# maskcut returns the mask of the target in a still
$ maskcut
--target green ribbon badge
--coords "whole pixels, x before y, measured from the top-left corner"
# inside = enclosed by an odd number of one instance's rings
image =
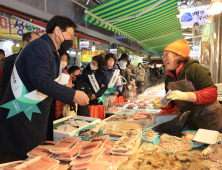
[[[115,94],[116,92],[116,88],[113,87],[115,86],[108,88],[107,88],[106,92],[103,94],[107,97],[111,94]]]
[[[103,94],[101,97],[97,98],[98,99],[98,103],[102,102],[103,104],[103,105],[107,102],[105,97],[104,96]]]

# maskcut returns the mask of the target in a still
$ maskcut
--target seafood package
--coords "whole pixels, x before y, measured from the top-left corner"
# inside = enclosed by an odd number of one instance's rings
[[[70,167],[70,163],[69,162],[65,162],[61,161],[60,162],[57,168],[53,169],[54,170],[66,170]]]
[[[70,152],[73,148],[81,139],[77,137],[72,137],[74,138],[65,138],[63,139],[53,147],[49,150],[51,152],[55,154],[61,154]]]
[[[156,132],[151,128],[146,128],[148,129],[143,130],[142,138],[148,142],[153,142],[153,139],[159,134]]]
[[[82,149],[82,150],[79,154],[78,156],[81,157],[86,157],[92,155],[94,155],[101,149],[108,138],[108,136],[102,136],[94,138]]]
[[[117,136],[122,136],[125,131],[132,129],[141,129],[141,130],[146,128],[148,126],[149,122],[150,121],[114,121],[116,122],[112,121],[114,122],[108,122],[106,128],[104,132],[104,134],[108,135]]]
[[[104,150],[103,155],[111,155],[110,151],[112,147],[115,143],[115,141],[113,141],[107,140],[104,145],[103,147],[105,148],[105,152]]]
[[[48,151],[57,143],[55,142],[50,141],[47,141],[43,142],[43,143],[39,145],[28,153],[27,152],[27,156],[32,157],[42,156],[43,157],[50,157],[51,155],[52,154]]]
[[[15,167],[15,169],[28,170],[26,169],[31,170],[46,170],[53,169],[57,167],[59,163],[59,161],[54,159],[45,157],[39,157],[41,156],[37,157],[36,157]]]
[[[103,156],[99,157],[98,161],[102,161],[112,163],[112,167],[118,169],[122,163],[126,162],[128,159],[128,157],[124,156]]]
[[[70,119],[68,121],[64,122],[65,123],[57,127],[57,130],[61,131],[70,132],[77,130],[78,128],[87,124],[90,124],[84,120],[80,121],[82,120],[78,120]]]
[[[155,137],[153,143],[158,146],[158,148],[165,151],[174,153],[175,152],[186,151],[191,149],[192,145],[192,141],[188,138],[186,136],[182,136],[182,138],[176,137],[177,136],[173,136],[166,134],[164,134],[160,136],[160,138],[159,139],[159,135]]]
[[[114,155],[119,155],[128,156],[134,153],[139,146],[140,145],[141,131],[140,129],[135,129],[137,130],[131,130],[125,131],[122,137],[117,141],[115,143],[111,149],[110,152]]]
[[[4,168],[13,168],[25,162],[23,161],[14,161],[16,162],[12,162],[1,164],[0,165],[0,170],[2,170]]]
[[[90,142],[87,141],[82,141],[78,143],[72,148],[72,150],[70,152],[64,153],[57,156],[54,158],[56,159],[64,161],[73,161],[76,157],[81,151],[83,148],[84,147]]]
[[[138,108],[136,104],[130,103],[128,104],[127,104],[123,106],[123,110],[134,110]]]
[[[153,114],[147,111],[137,111],[134,115],[127,119],[128,120],[140,120],[140,121],[144,120],[151,121],[153,116],[155,116]]]

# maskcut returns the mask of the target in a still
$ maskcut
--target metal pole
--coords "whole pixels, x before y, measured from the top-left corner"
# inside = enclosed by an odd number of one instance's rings
[[[47,12],[47,0],[44,0],[44,7],[46,14]]]

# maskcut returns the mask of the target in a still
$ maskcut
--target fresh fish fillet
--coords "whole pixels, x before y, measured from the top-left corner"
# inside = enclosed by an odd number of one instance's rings
[[[75,165],[75,167],[73,164],[72,170],[79,170],[82,169],[80,170],[84,169],[88,169],[88,168],[90,165],[90,163],[86,163],[88,164]]]
[[[59,167],[53,170],[65,170],[70,167],[69,163],[65,162],[60,162],[59,165]]]
[[[76,144],[70,152],[59,155],[59,158],[72,158],[78,154],[82,149],[85,145],[89,143],[88,141],[82,141],[84,142],[80,142]]]
[[[23,163],[24,163],[24,161],[21,161],[17,162],[12,162],[9,164],[5,166],[4,167],[10,168],[14,168],[14,167],[19,165]],[[2,167],[2,168],[3,168],[3,167]]]
[[[54,145],[49,145],[51,144],[47,145],[41,145],[43,144],[39,145],[35,148],[47,150],[51,149]]]
[[[29,152],[29,156],[38,156],[47,157],[51,155],[51,154],[48,150],[36,148],[34,149],[33,150]]]
[[[82,163],[82,164],[87,163],[92,160],[92,158],[95,156],[93,155],[85,157],[78,157],[73,161],[73,165],[77,164]]]
[[[41,157],[39,160],[29,164],[25,167],[20,169],[23,170],[49,170],[47,169],[51,168],[57,164],[58,164],[58,161],[51,158]],[[26,164],[28,163],[27,161]]]
[[[98,136],[100,137],[96,137],[91,140],[92,141],[104,141],[108,138],[105,136]]]
[[[54,151],[62,151],[66,152],[64,151],[69,151],[71,147],[77,143],[80,139],[77,137],[73,137],[75,138],[65,138],[63,139],[53,147],[51,151],[53,152]]]
[[[103,142],[101,141],[91,141],[93,142],[89,142],[83,149],[80,154],[81,155],[83,155],[97,151],[99,149]]]
[[[107,162],[103,161],[95,161],[97,162],[92,162],[94,163],[90,164],[89,169],[92,170],[108,170],[111,166],[112,168],[112,163]]]

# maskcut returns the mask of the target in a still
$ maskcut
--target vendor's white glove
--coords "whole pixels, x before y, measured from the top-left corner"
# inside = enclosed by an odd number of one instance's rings
[[[170,95],[167,96],[167,99],[175,100],[179,100],[192,102],[196,102],[197,98],[196,94],[193,92],[183,92],[176,90],[174,91],[172,91]]]
[[[159,109],[163,107],[159,99],[155,100],[152,101],[154,109],[158,110]]]

